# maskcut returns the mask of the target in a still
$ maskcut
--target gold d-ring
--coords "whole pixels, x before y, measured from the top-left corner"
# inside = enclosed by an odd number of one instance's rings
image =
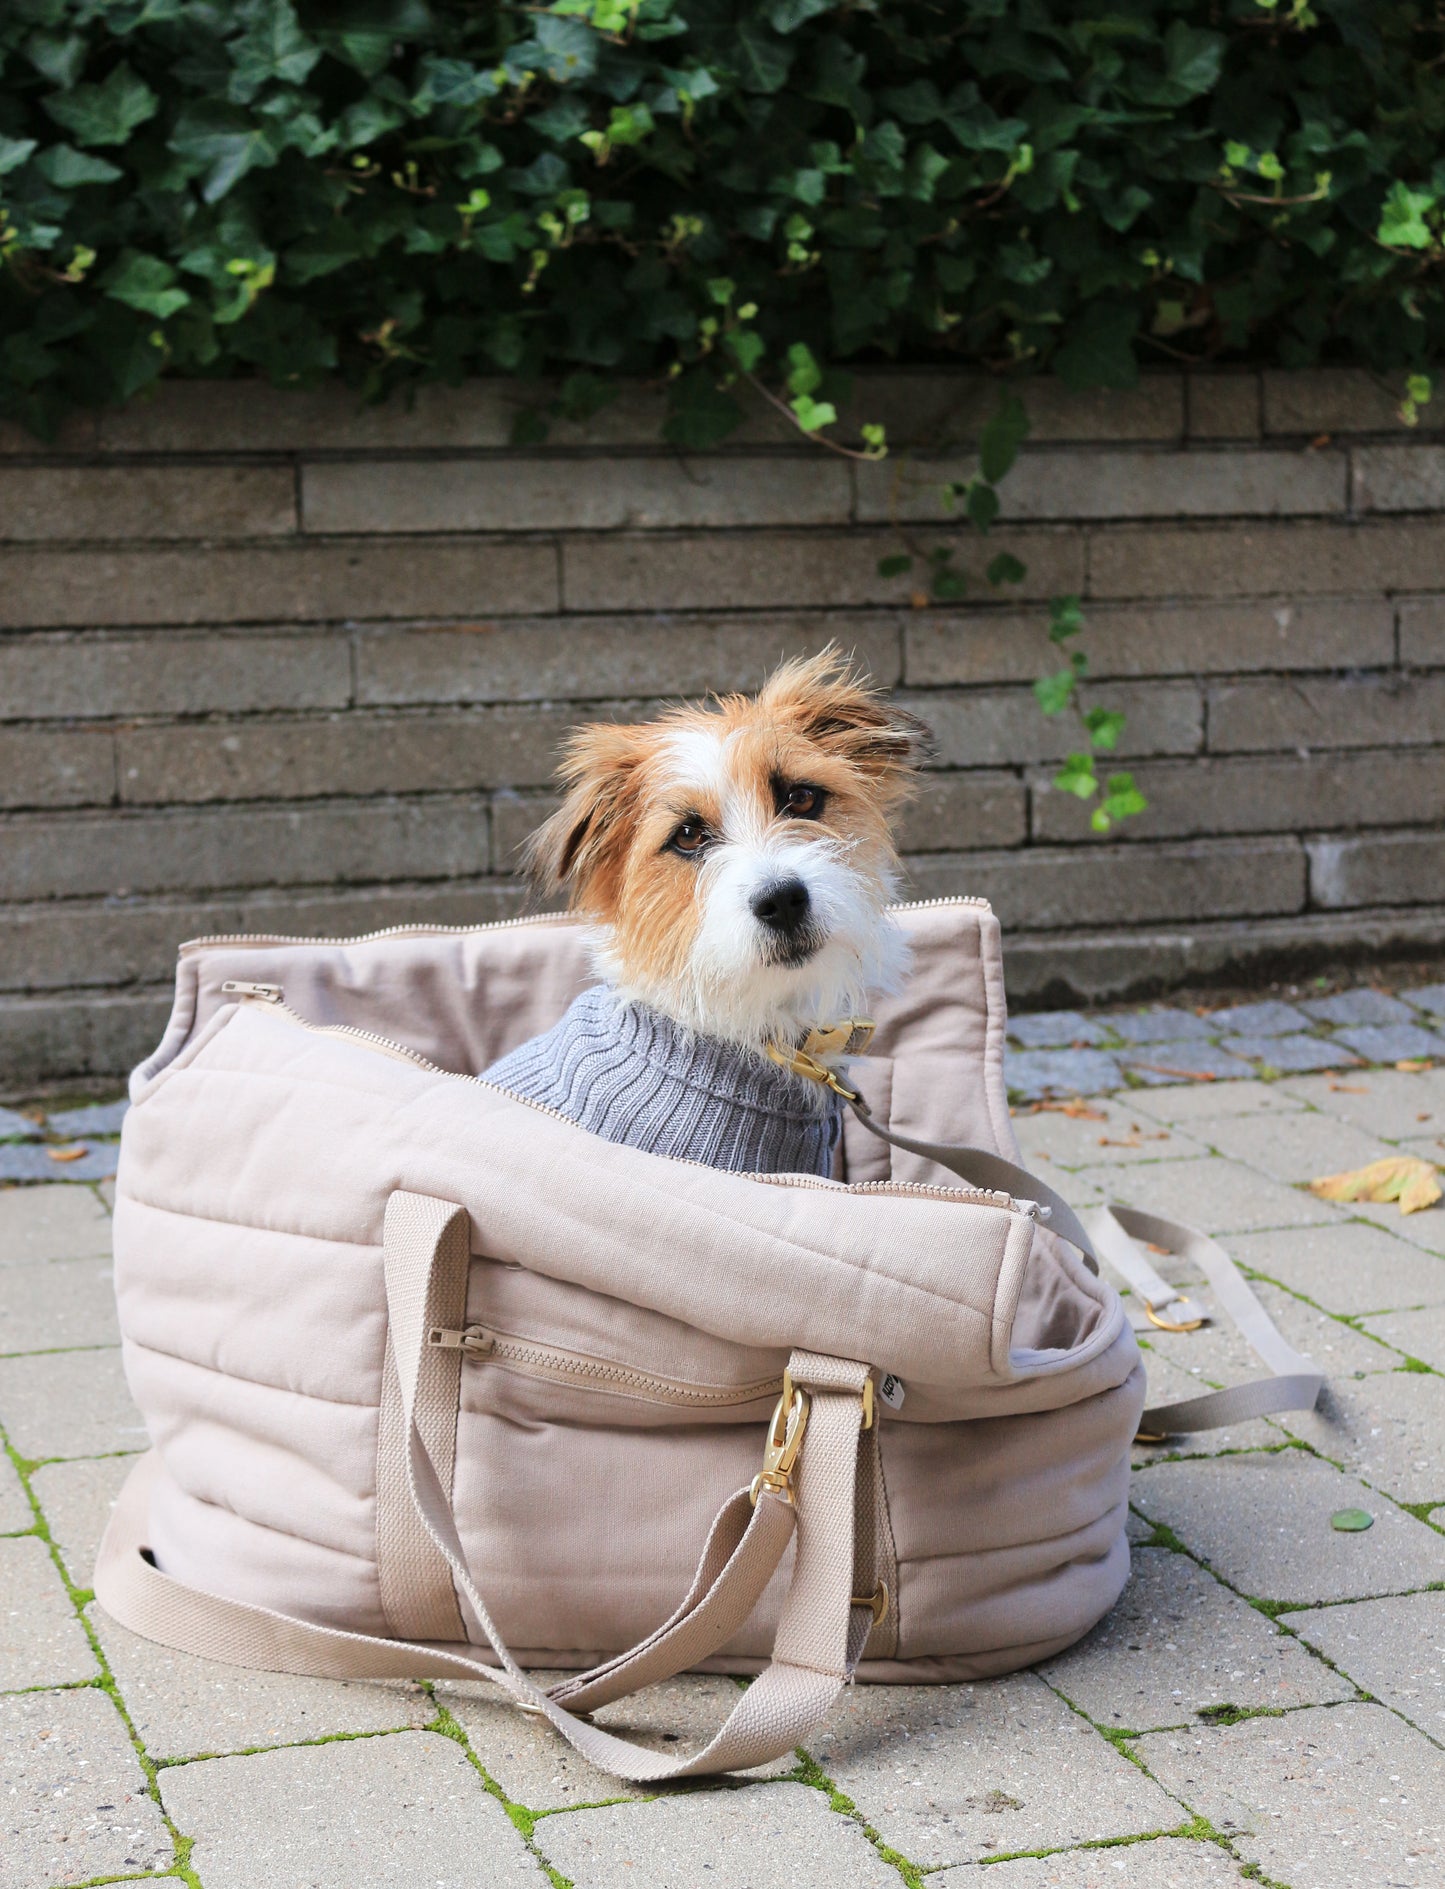
[[[1184,1322],[1172,1322],[1161,1318],[1147,1302],[1144,1308],[1148,1319],[1158,1329],[1169,1332],[1186,1333],[1199,1329],[1208,1321],[1204,1318]]]

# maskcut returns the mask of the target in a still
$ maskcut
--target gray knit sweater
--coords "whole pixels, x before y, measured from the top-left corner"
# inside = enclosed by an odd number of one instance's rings
[[[841,1125],[841,1101],[836,1095],[738,1047],[690,1032],[649,1006],[624,1002],[600,985],[581,994],[553,1029],[528,1041],[484,1071],[481,1079],[560,1113],[603,1138],[658,1153],[735,1171],[829,1173]]]

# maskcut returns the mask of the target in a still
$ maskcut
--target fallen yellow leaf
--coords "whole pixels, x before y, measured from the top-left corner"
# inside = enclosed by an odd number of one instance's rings
[[[46,1148],[47,1157],[54,1162],[66,1163],[81,1159],[88,1151],[85,1145],[64,1148]]]
[[[1403,1215],[1430,1207],[1443,1196],[1434,1165],[1416,1156],[1386,1157],[1359,1169],[1310,1181],[1310,1191],[1319,1197],[1340,1202],[1367,1201],[1381,1203],[1396,1200]]]
[[[1405,1073],[1421,1073],[1428,1072],[1434,1065],[1427,1059],[1410,1058],[1397,1061],[1394,1066],[1397,1071]]]

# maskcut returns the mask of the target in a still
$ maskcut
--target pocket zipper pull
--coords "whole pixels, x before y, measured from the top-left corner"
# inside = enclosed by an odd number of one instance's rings
[[[253,998],[269,1003],[281,1003],[283,996],[283,989],[280,985],[234,980],[226,980],[221,987],[222,994],[245,998]]]
[[[469,1326],[460,1330],[441,1328],[433,1328],[428,1331],[427,1342],[429,1346],[449,1350],[459,1350],[470,1356],[486,1356],[494,1350],[496,1341],[494,1335],[479,1326]]]

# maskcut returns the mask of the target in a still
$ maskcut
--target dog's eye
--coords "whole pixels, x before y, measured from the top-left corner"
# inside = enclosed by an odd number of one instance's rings
[[[817,819],[821,814],[825,798],[823,790],[801,783],[782,788],[780,796],[779,812],[790,817]]]
[[[707,838],[707,829],[700,820],[690,818],[680,823],[668,841],[666,849],[687,856],[693,856],[701,851]]]

